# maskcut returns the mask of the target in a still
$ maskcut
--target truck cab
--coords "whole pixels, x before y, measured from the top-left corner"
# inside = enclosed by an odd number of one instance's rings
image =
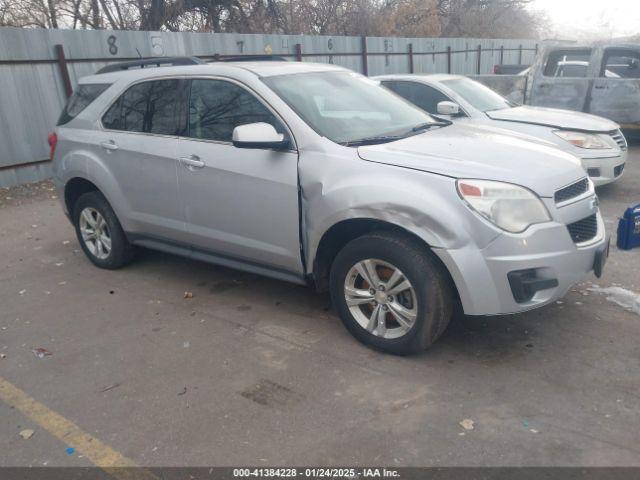
[[[543,46],[533,65],[528,72],[526,103],[536,106],[559,108],[585,112],[608,118],[621,125],[625,132],[633,136],[640,136],[640,44],[623,44],[599,43],[588,46],[555,43]]]

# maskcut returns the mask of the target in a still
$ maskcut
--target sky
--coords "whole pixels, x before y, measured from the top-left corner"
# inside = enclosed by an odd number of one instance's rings
[[[597,36],[601,38],[610,38],[640,35],[640,0],[534,0],[530,8],[545,12],[550,20],[549,33],[556,37],[571,38],[581,38]]]

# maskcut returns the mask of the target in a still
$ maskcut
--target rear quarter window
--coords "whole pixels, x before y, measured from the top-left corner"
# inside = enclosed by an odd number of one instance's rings
[[[69,99],[58,121],[57,125],[63,125],[69,122],[82,112],[110,86],[110,84],[82,84],[77,87],[75,91]]]

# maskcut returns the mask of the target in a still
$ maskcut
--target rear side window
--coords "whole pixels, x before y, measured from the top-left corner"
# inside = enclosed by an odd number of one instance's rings
[[[68,101],[58,121],[57,125],[63,125],[69,122],[78,115],[85,109],[108,88],[111,84],[84,84],[79,85]]]
[[[382,84],[407,100],[424,110],[430,113],[437,114],[437,103],[451,100],[444,94],[432,87],[414,82],[402,81],[383,81]]]
[[[566,50],[558,50],[552,51],[549,55],[543,72],[544,76],[553,77],[564,77],[583,78],[588,76],[591,53],[591,49],[570,49]]]
[[[611,78],[640,78],[640,50],[624,49],[606,49],[601,76]]]
[[[180,80],[162,80],[139,83],[127,89],[105,114],[102,119],[103,126],[108,129],[135,132],[171,135],[177,134],[178,126],[178,103],[180,95]]]

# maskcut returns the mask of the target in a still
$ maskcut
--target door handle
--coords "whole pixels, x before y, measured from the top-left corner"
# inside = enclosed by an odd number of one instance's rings
[[[200,159],[197,155],[191,155],[189,156],[180,157],[179,159],[181,163],[191,170],[204,168],[205,162]]]
[[[112,140],[108,141],[102,142],[100,142],[100,146],[104,149],[110,151],[114,151],[118,149],[119,148],[117,144]]]

